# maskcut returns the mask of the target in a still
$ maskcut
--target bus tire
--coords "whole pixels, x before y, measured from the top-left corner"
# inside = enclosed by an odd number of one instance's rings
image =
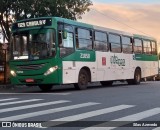
[[[141,70],[139,69],[137,69],[135,70],[134,79],[131,79],[127,80],[128,84],[133,85],[139,85],[141,81]]]
[[[47,85],[43,84],[45,85],[39,85],[39,87],[42,91],[47,92],[51,90],[52,89],[52,85]]]
[[[141,73],[140,69],[136,69],[134,76],[133,84],[135,85],[139,85],[141,81]]]
[[[75,88],[75,89],[79,90],[83,90],[87,89],[88,82],[89,80],[89,76],[86,70],[85,69],[81,69],[79,73],[78,79],[78,83],[74,84]]]
[[[111,86],[113,83],[113,81],[100,81],[101,85],[104,86]]]

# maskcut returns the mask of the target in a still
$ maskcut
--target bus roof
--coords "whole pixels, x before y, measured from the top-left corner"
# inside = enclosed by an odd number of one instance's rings
[[[58,22],[66,23],[77,26],[86,28],[93,29],[106,32],[110,33],[114,33],[116,34],[129,36],[137,38],[141,38],[145,39],[152,40],[156,41],[156,39],[152,37],[142,35],[136,34],[131,33],[123,31],[111,29],[112,28],[107,28],[98,26],[85,23],[72,20],[64,18],[58,17],[41,17],[37,18],[34,18],[26,19],[14,22],[17,23],[24,22],[30,20],[28,21],[32,20],[45,19],[47,19],[48,18],[56,20]]]
[[[146,36],[137,34],[135,34],[123,31],[113,29],[99,26],[88,24],[82,22],[78,22],[73,20],[57,17],[54,17],[56,20],[62,22],[74,25],[79,26],[90,28],[92,29],[92,28],[96,30],[101,30],[101,31],[113,33],[123,35],[129,36],[137,38],[141,38],[145,39],[152,40],[156,41],[157,40],[153,37]]]
[[[74,25],[78,26],[83,27],[89,28],[102,31],[107,32],[116,33],[117,34],[126,35],[133,36],[133,34],[122,31],[112,29],[98,26],[84,23],[83,22],[79,22],[72,20],[67,19],[58,17],[55,17],[56,20],[62,22]]]
[[[142,35],[136,34],[132,35],[136,38],[142,38],[143,39],[156,41],[156,39],[152,37]]]

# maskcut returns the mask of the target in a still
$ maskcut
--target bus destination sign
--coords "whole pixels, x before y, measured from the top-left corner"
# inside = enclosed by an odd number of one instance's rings
[[[14,26],[13,24],[14,29],[19,28],[25,28],[37,26],[45,26],[43,25],[47,26],[51,26],[52,24],[52,20],[50,19],[38,19],[36,20],[30,20],[22,22],[15,23]]]
[[[38,26],[45,25],[46,24],[46,20],[38,20],[36,21],[32,21],[26,22],[18,23],[18,27],[20,28],[27,27]]]

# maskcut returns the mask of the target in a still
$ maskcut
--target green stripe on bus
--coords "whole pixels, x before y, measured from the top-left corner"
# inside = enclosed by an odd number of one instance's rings
[[[134,60],[141,61],[158,61],[158,56],[157,55],[153,55],[139,54],[135,54],[133,58]]]
[[[88,61],[91,62],[95,62],[96,58],[95,53],[95,51],[80,50],[77,50],[76,52],[70,55],[63,58],[63,61],[75,61],[88,62]]]

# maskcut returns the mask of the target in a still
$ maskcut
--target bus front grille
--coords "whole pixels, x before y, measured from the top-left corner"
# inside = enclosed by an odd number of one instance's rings
[[[36,65],[21,65],[17,66],[17,69],[20,70],[38,70],[45,66],[45,64],[40,64]]]

